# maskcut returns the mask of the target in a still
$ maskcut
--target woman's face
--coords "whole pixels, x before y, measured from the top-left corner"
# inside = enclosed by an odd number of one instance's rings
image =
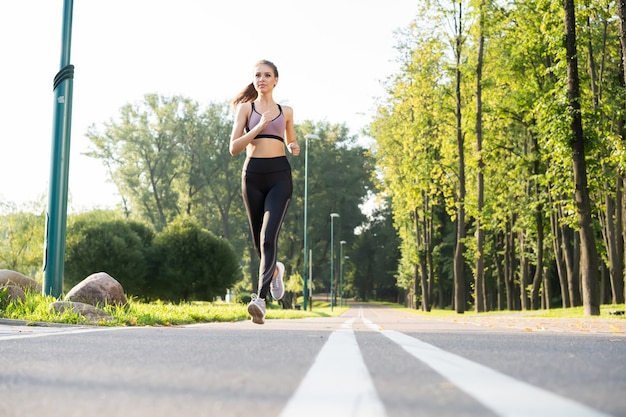
[[[257,91],[262,92],[267,92],[272,90],[276,84],[278,79],[275,77],[273,69],[270,65],[264,64],[260,64],[255,67],[254,81],[253,83]]]

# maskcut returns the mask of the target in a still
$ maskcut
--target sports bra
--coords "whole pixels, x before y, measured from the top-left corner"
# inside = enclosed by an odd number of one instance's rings
[[[284,137],[283,137],[286,127],[286,122],[282,111],[282,107],[278,104],[279,111],[279,115],[270,122],[254,139],[265,138],[277,139],[284,142]],[[249,131],[258,124],[261,118],[261,114],[256,111],[254,102],[251,102],[252,110],[247,127],[247,131]]]

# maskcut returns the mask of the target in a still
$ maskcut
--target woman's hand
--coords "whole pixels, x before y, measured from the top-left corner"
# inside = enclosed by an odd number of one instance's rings
[[[300,148],[297,142],[292,142],[287,145],[287,147],[289,151],[292,155],[297,156],[300,154]]]
[[[273,119],[272,116],[272,111],[268,110],[262,114],[258,124],[257,123],[258,129],[260,133],[264,128],[268,126]]]

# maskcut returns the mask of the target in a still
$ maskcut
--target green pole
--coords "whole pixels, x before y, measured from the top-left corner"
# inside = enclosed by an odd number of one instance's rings
[[[331,225],[331,244],[330,253],[331,275],[330,298],[331,312],[333,311],[334,301],[334,240],[333,221],[335,217],[339,217],[339,214],[335,213],[330,213]]]
[[[343,306],[343,268],[344,260],[343,251],[343,247],[347,242],[343,240],[341,241],[340,242],[340,275],[339,296],[339,307]]]
[[[304,200],[304,228],[303,226],[304,234],[304,256],[303,260],[304,268],[303,303],[303,310],[307,311],[308,291],[308,252],[307,248],[308,242],[308,139],[319,139],[319,136],[312,134],[305,135],[305,177]]]
[[[63,282],[67,210],[71,117],[74,67],[70,63],[71,36],[73,0],[64,0],[60,70],[55,77],[53,86],[54,98],[53,140],[51,154],[51,165],[46,225],[43,268],[44,272],[42,289],[43,295],[50,295],[58,298],[62,294]]]

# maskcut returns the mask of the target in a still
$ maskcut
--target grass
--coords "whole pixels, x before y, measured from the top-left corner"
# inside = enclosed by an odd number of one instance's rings
[[[533,310],[515,311],[505,310],[476,313],[473,309],[463,313],[464,316],[512,315],[527,317],[552,318],[598,318],[605,319],[609,318],[626,320],[626,315],[623,314],[625,310],[625,304],[609,304],[600,306],[600,316],[585,316],[583,306],[568,308],[555,308],[547,310]],[[393,303],[372,302],[378,304],[409,311],[419,315],[430,316],[452,317],[458,315],[454,310],[433,308],[430,312],[425,312],[418,310],[408,309],[401,305]]]
[[[168,326],[197,323],[212,322],[231,322],[249,319],[246,305],[238,303],[212,302],[200,302],[172,303],[159,301],[150,303],[144,303],[131,299],[126,306],[102,306],[101,309],[108,313],[113,319],[89,320],[79,314],[68,311],[61,313],[51,310],[50,305],[58,299],[33,292],[27,292],[25,302],[8,302],[0,297],[0,318],[24,321],[33,325],[39,323],[86,324],[106,326]],[[266,318],[271,319],[290,319],[310,317],[327,317],[339,315],[346,311],[349,307],[337,307],[331,308],[328,302],[322,301],[313,301],[312,311],[290,310],[281,308],[277,302],[268,303]]]
[[[131,299],[126,306],[103,306],[101,309],[108,313],[113,319],[90,321],[81,315],[68,311],[61,313],[53,311],[49,305],[58,299],[33,292],[27,292],[25,302],[9,302],[0,295],[0,318],[20,320],[33,325],[40,323],[85,324],[107,326],[168,326],[197,323],[214,322],[233,322],[249,319],[246,305],[238,303],[212,302],[198,302],[178,303],[160,302],[144,303]],[[618,305],[601,305],[601,316],[585,316],[583,307],[578,307],[565,309],[561,308],[547,310],[525,311],[499,311],[479,313],[473,311],[466,311],[463,316],[510,315],[529,317],[560,318],[609,318],[621,320],[626,319],[625,315],[616,315],[615,312],[624,312],[624,304]],[[311,317],[328,317],[341,315],[350,308],[345,306],[331,308],[329,302],[314,300],[311,311],[282,309],[277,302],[268,303],[266,318],[271,319],[293,319]],[[419,310],[408,309],[396,303],[370,302],[372,304],[383,305],[394,308],[406,310],[418,315],[437,317],[453,317],[458,315],[455,311],[446,309],[434,309],[429,312],[423,312]]]

